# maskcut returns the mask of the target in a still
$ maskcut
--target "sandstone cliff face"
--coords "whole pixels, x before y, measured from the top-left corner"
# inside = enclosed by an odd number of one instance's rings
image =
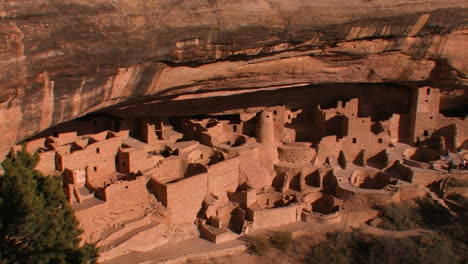
[[[466,100],[468,77],[468,54],[465,50],[468,42],[468,3],[464,1],[434,0],[417,1],[357,0],[352,1],[290,0],[238,0],[234,1],[212,0],[139,0],[76,0],[68,1],[50,0],[10,1],[0,3],[0,132],[0,154],[7,152],[10,146],[49,127],[100,109],[183,95],[189,98],[208,96],[215,92],[227,93],[320,84],[361,83],[402,83],[412,85],[422,83],[445,89],[447,97],[454,102]]]

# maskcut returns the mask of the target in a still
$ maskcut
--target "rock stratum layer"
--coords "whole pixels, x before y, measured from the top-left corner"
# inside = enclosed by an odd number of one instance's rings
[[[0,3],[0,132],[0,154],[6,153],[13,144],[55,125],[95,111],[155,100],[170,100],[234,94],[242,92],[322,84],[384,83],[412,85],[423,84],[441,88],[446,99],[452,99],[453,104],[446,104],[446,109],[462,107],[467,97],[468,72],[466,46],[468,42],[468,3],[464,1],[432,0],[418,1],[391,1],[369,0],[355,1],[283,0],[233,1],[211,0],[136,1],[132,0],[75,0],[69,1],[47,0],[29,1],[5,1]]]

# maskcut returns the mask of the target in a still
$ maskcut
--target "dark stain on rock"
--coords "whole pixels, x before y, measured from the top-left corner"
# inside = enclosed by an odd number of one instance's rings
[[[144,95],[148,90],[154,77],[157,72],[158,68],[158,64],[150,63],[145,65],[143,69],[135,83],[136,83],[133,90],[132,91],[132,97],[136,97]]]
[[[97,75],[90,79],[86,80],[83,86],[81,93],[84,99],[86,98],[87,100],[81,100],[80,108],[80,112],[83,112],[90,108],[94,107],[104,101],[104,96],[105,92],[104,89],[106,89],[105,85],[110,77]]]
[[[52,117],[52,123],[57,124],[63,121],[67,115],[71,115],[73,108],[72,96],[80,92],[82,80],[81,78],[69,77],[65,77],[67,78],[62,78],[55,81],[54,86],[54,109]]]
[[[40,102],[42,102],[44,94],[44,83],[36,83],[24,89],[23,101],[21,105],[21,114],[22,112],[20,127],[23,128],[17,132],[16,140],[21,139],[28,135],[38,132],[40,128],[41,116],[41,106]]]

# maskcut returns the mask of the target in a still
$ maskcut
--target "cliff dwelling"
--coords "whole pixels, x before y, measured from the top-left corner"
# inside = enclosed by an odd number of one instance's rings
[[[382,217],[384,206],[415,204],[417,199],[428,199],[447,212],[452,220],[463,222],[468,204],[466,188],[468,180],[468,33],[468,6],[466,1],[450,0],[395,1],[372,0],[326,1],[313,0],[217,1],[193,1],[73,0],[65,1],[38,0],[34,1],[0,1],[0,160],[6,160],[22,149],[40,155],[36,170],[60,180],[66,197],[62,207],[72,206],[82,231],[82,242],[96,243],[100,252],[99,261],[110,264],[167,262],[186,263],[193,256],[208,258],[239,248],[246,252],[245,238],[277,230],[308,232],[325,238],[324,232],[359,228],[374,231]],[[0,177],[6,174],[0,165]]]
[[[340,222],[342,202],[353,197],[365,197],[383,202],[399,202],[412,196],[409,190],[441,178],[447,174],[446,153],[451,153],[457,165],[468,153],[468,117],[447,117],[440,113],[440,90],[436,88],[422,87],[399,92],[407,97],[408,105],[392,105],[361,102],[358,97],[332,103],[329,96],[323,96],[324,105],[303,101],[300,106],[295,99],[293,107],[286,97],[283,105],[262,106],[261,96],[251,105],[235,101],[235,97],[223,98],[220,102],[232,100],[230,104],[213,106],[217,112],[212,112],[211,105],[201,105],[198,115],[184,115],[183,104],[193,104],[192,98],[167,108],[165,115],[152,114],[162,112],[148,110],[160,107],[158,102],[113,109],[61,124],[37,135],[23,143],[30,152],[38,151],[41,159],[37,169],[46,174],[62,175],[66,194],[82,225],[85,239],[96,243],[104,249],[103,256],[116,257],[135,249],[132,242],[150,234],[158,234],[147,250],[163,245],[169,241],[200,237],[214,243],[222,243],[256,231],[302,221],[309,223],[331,224]],[[282,96],[282,90],[269,96]],[[454,156],[457,149],[462,151],[462,155]],[[129,236],[130,230],[137,230],[133,236]],[[180,115],[167,116],[180,110]]]

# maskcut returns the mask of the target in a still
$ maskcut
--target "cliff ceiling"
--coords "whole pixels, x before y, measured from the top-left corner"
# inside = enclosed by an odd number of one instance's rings
[[[260,90],[264,91],[295,87],[317,88],[316,96],[351,85],[375,84],[375,89],[385,98],[385,83],[409,86],[428,85],[441,88],[448,103],[446,107],[466,107],[468,76],[468,55],[466,51],[468,40],[468,1],[442,0],[346,0],[229,0],[70,0],[0,1],[0,135],[0,154],[4,154],[11,145],[54,125],[98,110],[123,109],[151,101],[170,101],[232,95]],[[184,112],[190,112],[190,105],[184,105]]]

